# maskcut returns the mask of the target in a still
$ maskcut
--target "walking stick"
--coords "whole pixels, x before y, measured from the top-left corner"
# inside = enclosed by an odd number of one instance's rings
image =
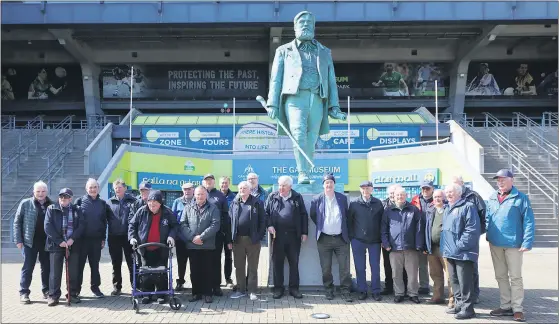
[[[65,265],[66,271],[65,270],[66,274],[67,294],[67,306],[70,306],[71,304],[70,284],[69,267],[69,248],[70,247],[66,246],[66,261]]]

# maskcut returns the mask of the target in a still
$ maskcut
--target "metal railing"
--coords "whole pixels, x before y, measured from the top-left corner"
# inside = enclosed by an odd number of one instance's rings
[[[559,160],[559,156],[558,147],[546,139],[530,132],[528,132],[527,137],[528,140],[538,147],[539,153],[545,153],[549,162],[550,164],[552,159]]]
[[[86,120],[81,120],[80,125],[80,129],[92,129],[90,128],[102,129],[110,122],[117,125],[122,121],[123,117],[120,115],[88,115]]]
[[[235,150],[231,149],[227,150],[216,150],[187,147],[173,147],[171,148],[167,145],[125,140],[123,142],[132,146],[151,147],[156,148],[169,149],[181,151],[185,151],[198,153],[221,154],[246,153],[255,153],[255,150]],[[355,149],[351,148],[351,153],[367,153],[372,151],[389,149],[420,146],[427,146],[447,143],[450,142],[449,136],[441,139],[417,142],[387,145],[383,146],[374,146],[367,149]],[[348,149],[320,149],[316,150],[316,153],[349,153]],[[266,150],[266,153],[276,153],[293,154],[293,149],[285,149],[281,150],[277,149],[278,150]]]
[[[484,112],[483,115],[485,115],[484,127],[487,128],[494,128],[509,127],[497,118],[490,113],[486,112]]]
[[[16,127],[16,122],[15,115],[2,115],[1,118],[1,128],[4,129],[15,129]]]
[[[559,125],[559,114],[554,112],[544,112],[542,115],[542,126],[553,127],[558,127]]]
[[[43,119],[44,115],[39,115],[34,118],[28,121],[25,127],[25,129],[32,130],[42,130],[44,126],[44,122]]]
[[[2,152],[2,179],[3,179],[12,173],[16,171],[16,177],[19,173],[19,170],[21,166],[22,160],[27,160],[30,153],[36,152],[38,148],[38,141],[39,129],[36,129],[29,137],[20,144],[19,144],[14,148],[6,152]],[[21,142],[21,136],[20,139]]]

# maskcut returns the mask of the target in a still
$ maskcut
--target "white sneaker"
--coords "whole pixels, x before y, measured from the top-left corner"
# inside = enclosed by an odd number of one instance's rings
[[[253,301],[257,301],[258,299],[257,295],[253,293],[250,293],[250,300]]]
[[[247,295],[245,294],[247,293],[243,293],[238,291],[231,294],[230,298],[235,299],[241,298]]]

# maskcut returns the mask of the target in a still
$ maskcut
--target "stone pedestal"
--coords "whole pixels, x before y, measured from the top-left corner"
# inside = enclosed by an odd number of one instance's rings
[[[301,250],[299,260],[299,266],[300,286],[315,287],[323,287],[322,274],[317,247],[316,232],[316,227],[314,223],[310,218],[310,214],[309,210],[313,196],[322,192],[323,190],[321,181],[309,184],[294,184],[292,189],[302,195],[304,199],[306,209],[309,216],[308,225],[308,239],[301,246]],[[339,267],[335,256],[333,256],[332,271],[335,286],[339,286]],[[270,247],[269,264],[269,270],[268,285],[273,288],[273,270],[272,251]],[[287,290],[289,279],[289,269],[287,259],[284,262],[284,284]],[[343,193],[344,185],[336,183],[335,191]],[[268,242],[271,242],[270,234],[268,232]],[[274,191],[277,191],[277,186],[274,186]]]

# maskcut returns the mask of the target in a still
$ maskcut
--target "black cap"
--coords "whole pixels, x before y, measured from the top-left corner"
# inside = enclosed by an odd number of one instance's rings
[[[373,185],[371,181],[363,181],[360,185],[360,187],[373,187]]]
[[[502,177],[513,178],[514,176],[511,170],[507,169],[502,169],[498,171],[493,178],[494,179],[498,179],[496,178]]]
[[[162,192],[158,190],[153,190],[155,191],[151,191],[148,197],[148,201],[154,200],[160,203],[161,204],[163,204],[163,197]]]
[[[152,187],[151,183],[146,181],[142,181],[144,182],[141,182],[139,186],[139,190],[150,190]]]
[[[214,175],[210,173],[211,174],[207,174],[203,177],[203,181],[204,180],[208,178],[214,179],[215,181],[215,179]]]
[[[323,180],[322,183],[323,183],[328,180],[332,180],[335,184],[335,181],[336,183],[334,175],[332,173],[328,173],[323,176]]]
[[[430,188],[434,188],[433,181],[425,180],[423,180],[421,184],[420,188],[428,187]]]
[[[59,196],[64,196],[73,197],[73,193],[71,189],[67,188],[64,188],[59,191]]]

